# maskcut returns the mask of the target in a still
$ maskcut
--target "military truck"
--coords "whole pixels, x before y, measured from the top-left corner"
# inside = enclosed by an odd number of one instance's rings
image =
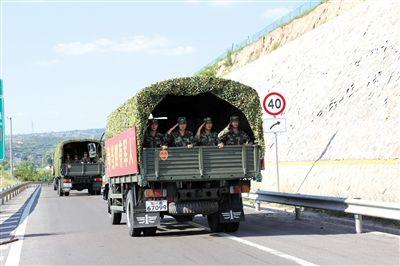
[[[179,222],[191,221],[196,214],[206,215],[210,227],[213,232],[233,232],[238,230],[240,221],[244,220],[244,214],[241,194],[250,190],[250,180],[260,181],[260,159],[262,155],[263,139],[261,113],[259,98],[255,90],[242,84],[224,79],[192,77],[173,79],[154,84],[142,90],[112,113],[107,120],[105,148],[106,175],[108,182],[103,196],[108,202],[108,212],[112,224],[120,224],[123,212],[127,217],[127,224],[130,236],[154,235],[164,215],[172,216]],[[167,116],[168,120],[159,120],[159,131],[164,132],[176,123],[176,117],[185,116],[188,122],[188,129],[195,131],[205,117],[212,117],[215,131],[220,131],[226,126],[231,115],[239,116],[241,128],[250,136],[254,144],[226,146],[220,149],[216,146],[170,147],[166,149],[158,148],[144,148],[142,145],[150,113],[154,117]]]
[[[80,191],[87,189],[89,194],[92,195],[100,194],[102,183],[102,177],[104,174],[104,163],[102,157],[102,146],[99,140],[93,139],[73,139],[60,142],[56,147],[53,156],[52,172],[53,174],[53,185],[59,196],[69,196],[71,190],[76,190]]]

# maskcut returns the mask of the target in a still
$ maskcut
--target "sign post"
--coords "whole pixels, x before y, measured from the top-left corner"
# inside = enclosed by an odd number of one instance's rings
[[[279,169],[278,146],[278,142],[277,133],[286,131],[286,118],[276,118],[276,116],[282,114],[286,107],[286,101],[282,94],[275,92],[270,92],[264,97],[263,102],[263,108],[265,112],[274,118],[265,119],[263,128],[265,133],[274,133],[275,139],[276,166],[277,182],[277,191],[280,192],[279,175]]]
[[[4,107],[3,90],[3,86],[1,78],[0,80],[0,161],[4,160],[5,158],[5,130],[4,111]]]

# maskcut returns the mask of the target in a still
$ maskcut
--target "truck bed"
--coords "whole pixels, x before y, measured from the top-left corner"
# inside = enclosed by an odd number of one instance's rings
[[[205,146],[189,148],[183,147],[172,147],[167,149],[168,154],[168,158],[164,160],[160,157],[161,148],[143,148],[143,160],[141,170],[142,177],[149,181],[154,181],[158,180],[163,181],[189,181],[221,179],[228,179],[249,178],[258,177],[259,173],[259,147],[256,145],[235,145],[233,146],[226,146],[221,149],[215,146]]]
[[[61,171],[64,177],[85,176],[102,176],[104,172],[104,164],[102,163],[63,163],[62,165],[62,169]]]

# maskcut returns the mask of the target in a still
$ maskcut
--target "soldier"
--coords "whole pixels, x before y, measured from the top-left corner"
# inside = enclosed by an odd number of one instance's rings
[[[164,137],[162,133],[157,132],[158,128],[158,120],[154,119],[150,120],[149,129],[146,131],[144,139],[144,147],[149,148],[154,148],[161,147],[163,144]]]
[[[222,130],[218,135],[218,147],[223,149],[224,145],[238,145],[249,144],[250,140],[247,134],[239,128],[239,117],[237,116],[231,116],[230,118],[230,122],[227,127]]]
[[[188,148],[192,148],[194,143],[193,133],[190,131],[186,130],[187,126],[186,118],[184,117],[178,117],[177,121],[178,123],[168,130],[165,137],[165,142],[168,143],[172,143],[172,146],[177,147],[182,147],[187,146]],[[178,130],[174,131],[177,126]]]
[[[86,152],[85,151],[81,160],[81,163],[89,163],[90,161],[89,156],[88,158],[88,153]]]
[[[196,141],[199,146],[216,146],[218,143],[218,135],[215,131],[211,131],[213,126],[212,120],[210,117],[206,117],[203,121],[204,121],[202,125],[198,128],[195,138]]]
[[[77,154],[75,154],[74,157],[74,163],[79,163],[80,161]]]
[[[70,154],[66,154],[65,163],[69,164],[70,162],[71,164],[72,160],[70,156]]]

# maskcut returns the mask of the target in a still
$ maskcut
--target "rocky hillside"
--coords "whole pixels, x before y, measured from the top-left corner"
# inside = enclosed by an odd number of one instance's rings
[[[332,1],[327,1],[321,4],[314,9],[296,18],[292,21],[280,27],[261,38],[256,42],[252,43],[240,50],[230,53],[229,57],[213,66],[212,66],[215,76],[222,76],[251,62],[283,46],[308,32],[313,30],[323,24],[353,8],[364,0],[334,0]]]
[[[400,3],[396,1],[376,1],[370,0],[362,3],[339,16],[268,54],[231,72],[224,77],[242,82],[256,89],[261,99],[270,91],[278,91],[286,95],[287,109],[283,115],[287,120],[287,132],[278,135],[280,167],[280,188],[284,191],[337,196],[358,197],[389,201],[400,201],[399,169],[400,143],[400,65]],[[277,189],[277,176],[274,163],[275,157],[275,142],[273,136],[265,134],[267,168],[265,172],[262,187],[266,189]]]

